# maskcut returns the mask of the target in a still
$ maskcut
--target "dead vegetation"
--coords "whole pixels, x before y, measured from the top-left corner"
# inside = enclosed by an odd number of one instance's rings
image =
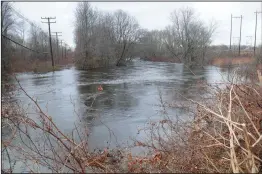
[[[199,105],[198,114],[195,123],[197,127],[195,130],[195,137],[198,142],[198,146],[203,147],[202,152],[209,163],[209,167],[210,171],[215,172],[254,173],[258,173],[261,165],[262,153],[261,133],[262,109],[262,100],[261,96],[262,92],[260,87],[241,85],[229,85],[226,91],[221,91],[217,94],[217,98],[214,105]],[[201,125],[201,121],[206,121],[206,126]]]
[[[147,167],[141,168],[134,166],[131,171],[138,172],[192,172],[247,173],[256,173],[261,172],[262,150],[262,96],[261,98],[262,90],[259,86],[241,85],[236,85],[230,84],[226,89],[220,90],[216,90],[214,98],[202,103],[191,100],[190,101],[198,107],[193,121],[185,122],[181,120],[174,121],[168,117],[160,122],[151,123],[147,130],[151,135],[150,141],[145,143],[139,142],[136,145],[150,148],[156,152],[158,164],[151,162],[149,157],[147,160],[137,160],[142,164],[146,163]]]
[[[236,65],[247,64],[251,64],[255,62],[255,59],[251,57],[236,57],[226,58],[228,57],[223,58],[219,57],[221,58],[216,58],[212,60],[211,64],[214,65],[218,66],[229,65]]]
[[[14,58],[15,59],[10,59],[12,60],[12,64],[10,65],[10,69],[9,71],[14,73],[21,72],[28,72],[43,73],[53,71],[53,66],[52,68],[51,60],[47,60],[31,59],[26,60]],[[64,67],[67,66],[72,66],[74,63],[74,59],[71,57],[64,59],[56,60],[56,65],[54,66],[54,70],[59,70]]]

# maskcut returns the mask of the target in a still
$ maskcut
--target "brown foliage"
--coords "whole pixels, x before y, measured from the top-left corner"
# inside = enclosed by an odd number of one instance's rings
[[[250,64],[255,62],[255,59],[250,57],[235,57],[227,58],[223,58],[219,57],[221,58],[216,58],[211,61],[211,64],[214,65],[218,66],[229,65],[237,65],[246,64]]]
[[[41,60],[37,59],[33,60],[32,59],[28,60],[25,60],[14,58],[11,61],[11,67],[10,72],[14,73],[17,72],[48,72],[53,70],[51,60]],[[57,70],[63,67],[67,66],[71,66],[74,64],[74,60],[71,56],[70,58],[64,59],[60,59],[55,61],[55,68],[53,69]]]
[[[176,63],[180,63],[182,62],[178,59],[163,57],[151,57],[147,58],[144,58],[144,60],[156,62],[167,62]]]

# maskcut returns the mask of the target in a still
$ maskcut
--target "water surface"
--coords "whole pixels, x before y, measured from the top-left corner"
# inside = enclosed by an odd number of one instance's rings
[[[137,58],[132,64],[126,67],[118,67],[110,69],[101,69],[86,71],[80,71],[73,67],[69,69],[43,74],[24,73],[17,76],[23,88],[27,91],[29,95],[37,99],[39,104],[53,119],[62,130],[69,133],[74,127],[74,123],[79,121],[78,117],[89,127],[89,146],[90,150],[97,148],[106,148],[110,143],[110,147],[115,147],[117,144],[124,145],[130,142],[130,138],[143,139],[145,135],[141,134],[137,134],[139,128],[143,127],[150,120],[161,120],[161,111],[159,94],[161,94],[165,102],[171,102],[178,99],[174,91],[176,91],[188,98],[193,98],[197,95],[201,95],[201,90],[189,91],[188,88],[197,84],[200,80],[205,81],[210,84],[223,81],[223,77],[225,77],[226,71],[220,68],[209,66],[202,68],[192,68],[194,75],[186,68],[181,64],[142,61]],[[26,108],[31,101],[21,91],[15,96]],[[187,119],[187,115],[180,109],[170,109],[169,114],[174,116],[177,115],[182,118]],[[104,91],[98,91],[97,86],[102,85]],[[30,108],[27,112],[31,112]]]

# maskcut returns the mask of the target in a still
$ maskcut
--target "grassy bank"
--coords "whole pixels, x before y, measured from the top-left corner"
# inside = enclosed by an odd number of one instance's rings
[[[211,64],[217,66],[233,65],[239,65],[248,64],[252,64],[256,62],[255,58],[249,57],[226,57],[222,58],[216,58],[211,61]]]
[[[72,58],[68,58],[66,59],[58,60],[54,62],[55,65],[53,69],[51,60],[13,60],[9,71],[13,73],[26,72],[44,73],[52,71],[56,71],[65,68],[63,67],[72,66],[74,63],[74,59]]]
[[[165,57],[145,57],[147,58],[143,58],[143,60],[155,62],[164,62],[177,63],[181,63],[181,61],[177,59]]]

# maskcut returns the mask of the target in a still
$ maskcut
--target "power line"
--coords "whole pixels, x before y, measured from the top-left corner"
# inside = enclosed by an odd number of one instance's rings
[[[58,35],[58,33],[63,33],[61,32],[53,32],[51,33],[56,33],[56,35],[52,35],[52,36],[56,36],[57,45],[57,58],[59,58],[59,54],[58,53],[59,53],[59,49],[58,36],[62,36],[63,35]]]
[[[49,28],[49,38],[50,46],[50,50],[52,62],[53,71],[54,69],[54,65],[53,54],[52,47],[51,34],[50,23],[56,23],[56,20],[55,22],[51,22],[50,19],[56,19],[56,17],[51,18],[53,17],[44,17],[46,18],[41,17],[41,19],[47,19],[47,22],[41,22],[43,23],[47,23]]]
[[[6,36],[2,34],[1,34],[4,38],[9,40],[22,47],[31,51],[41,54],[47,54],[44,52],[42,53],[35,50],[29,48],[17,42]]]
[[[40,27],[38,26],[33,22],[31,21],[20,13],[11,5],[9,6],[11,7],[13,12],[18,16],[27,22],[31,25],[39,29],[44,32],[47,32],[45,31]]]
[[[47,32],[36,24],[34,24],[36,23],[31,21],[22,14],[14,7],[13,6],[11,3],[10,6],[12,10],[17,16],[21,18],[28,23],[36,28],[40,29],[42,32],[47,33]],[[57,33],[61,33],[63,32],[59,32]],[[44,21],[43,23],[45,23]],[[52,21],[51,23],[53,23]],[[60,36],[59,34],[58,36]]]
[[[242,24],[242,20],[243,16],[242,15],[240,16],[233,16],[231,13],[231,21],[230,36],[230,51],[231,49],[232,32],[232,22],[233,18],[240,18],[240,30],[239,45],[239,56],[240,54],[241,39],[241,34]]]
[[[47,33],[47,32],[37,25],[35,22],[31,21],[22,14],[11,4],[10,5],[10,6],[15,15],[25,21],[30,25],[36,28],[45,33]],[[42,53],[27,47],[21,44],[16,41],[15,41],[9,37],[2,34],[3,38],[4,38],[11,41],[12,42],[26,49],[39,54],[49,54],[45,52]],[[43,18],[41,19],[46,19],[49,21],[45,22],[41,22],[44,23],[48,23],[49,27],[49,35],[51,41],[50,28],[50,23],[57,23],[55,22],[51,22],[50,19],[57,19],[54,17],[55,18],[50,17],[48,18]],[[50,40],[50,49],[52,61],[52,66],[53,64],[53,55],[52,44]],[[61,32],[54,32],[52,33],[56,33],[57,37],[57,45],[59,45],[58,42],[58,36],[62,36],[57,34],[59,33],[63,33]],[[62,53],[63,55],[63,51],[62,49]]]
[[[241,36],[242,24],[242,20],[243,16],[242,15],[240,16],[233,17],[231,14],[231,19],[234,18],[240,18],[240,31],[239,44],[239,50],[238,51],[240,57],[241,42]],[[232,19],[231,22],[232,24]],[[232,26],[231,29],[232,31]]]

